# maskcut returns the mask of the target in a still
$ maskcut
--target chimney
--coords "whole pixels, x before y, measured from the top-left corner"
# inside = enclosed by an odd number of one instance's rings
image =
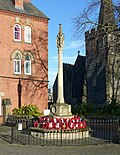
[[[16,8],[21,10],[25,9],[23,7],[23,0],[11,0],[11,1],[15,7]]]

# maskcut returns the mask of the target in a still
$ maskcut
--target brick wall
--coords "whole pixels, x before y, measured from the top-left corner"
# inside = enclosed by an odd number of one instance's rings
[[[34,77],[35,79],[42,80],[48,80],[48,69],[47,71],[48,65],[48,22],[47,20],[27,17],[20,15],[18,15],[0,12],[0,20],[3,24],[0,24],[0,54],[1,52],[0,59],[0,76],[12,77],[19,78],[30,78]],[[22,102],[22,106],[25,104],[35,104],[43,111],[46,107],[47,109],[48,103],[47,82],[35,82],[23,80],[21,81],[22,87],[22,96],[21,98]],[[15,50],[19,50],[20,51],[24,54],[27,50],[28,51],[33,55],[34,60],[32,60],[32,76],[25,76],[24,73],[24,58],[22,61],[22,71],[21,75],[14,75],[14,67],[13,63],[14,61],[12,58],[12,54]],[[1,98],[10,98],[12,103],[11,110],[16,107],[18,107],[18,94],[17,90],[18,80],[16,79],[8,79],[0,78],[0,92],[4,92],[4,96]],[[15,42],[13,38],[13,32],[14,24],[16,23],[22,26],[22,37],[21,42]],[[29,25],[32,29],[32,43],[30,44],[24,42],[24,27],[25,25]]]

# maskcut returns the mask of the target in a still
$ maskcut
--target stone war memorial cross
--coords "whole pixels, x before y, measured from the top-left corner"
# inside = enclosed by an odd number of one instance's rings
[[[72,116],[71,109],[71,105],[70,105],[66,103],[65,103],[64,99],[63,84],[63,68],[62,55],[64,44],[64,35],[62,31],[62,26],[63,25],[59,24],[59,30],[56,41],[58,50],[58,91],[57,102],[51,106],[51,112],[56,116],[61,116],[59,117],[63,116],[67,117],[68,116]]]
[[[50,106],[51,114],[47,117],[40,117],[39,121],[41,122],[42,130],[43,131],[44,131],[44,139],[56,139],[59,140],[60,138],[62,143],[62,139],[72,139],[70,140],[84,138],[89,137],[89,130],[85,130],[81,131],[81,129],[85,129],[86,127],[86,121],[81,118],[80,116],[76,116],[72,115],[71,110],[71,105],[65,103],[64,98],[64,94],[63,89],[64,91],[63,80],[63,68],[62,55],[64,44],[64,35],[62,31],[62,26],[63,25],[59,24],[59,30],[56,41],[58,50],[58,88],[57,93],[58,91],[57,98],[57,102]],[[43,132],[41,132],[37,133],[33,131],[31,134],[33,136],[41,137],[43,136]],[[34,124],[35,129],[37,127],[39,126],[36,124]],[[51,116],[52,114],[52,118]],[[72,129],[72,133],[71,131]]]

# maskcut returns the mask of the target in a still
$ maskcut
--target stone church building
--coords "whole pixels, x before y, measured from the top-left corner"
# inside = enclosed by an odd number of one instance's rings
[[[81,103],[84,101],[88,103],[93,104],[96,108],[99,107],[108,102],[115,101],[119,103],[120,103],[120,29],[115,20],[114,11],[112,0],[107,0],[107,3],[105,0],[101,0],[99,16],[98,23],[98,25],[96,29],[94,28],[89,31],[88,30],[85,34],[86,50],[86,57],[85,57],[78,55],[78,56],[74,65],[64,64],[64,94],[65,102],[71,104],[75,107],[75,104]],[[54,102],[56,102],[57,94],[57,77],[53,87],[54,97]]]
[[[47,16],[45,15],[32,4],[31,0],[0,0],[0,58],[0,117],[2,117],[3,113],[2,109],[2,105],[10,104],[11,106],[10,112],[15,108],[22,107],[20,106],[31,104],[37,105],[41,111],[48,107],[48,22],[49,20]]]
[[[65,64],[64,62],[63,67],[63,77],[64,81],[63,79],[64,91],[64,98],[66,103],[70,103],[71,104],[74,106],[74,104],[77,104],[82,102],[83,90],[84,79],[85,71],[85,57],[78,54],[77,58],[74,65],[69,64]],[[53,86],[53,102],[56,103],[57,97],[57,76]]]

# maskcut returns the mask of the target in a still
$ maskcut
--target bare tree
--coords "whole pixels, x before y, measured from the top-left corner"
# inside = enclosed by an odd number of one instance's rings
[[[89,30],[89,29],[94,28],[98,28],[96,27],[101,26],[105,30],[107,25],[99,25],[98,21],[99,19],[99,12],[100,4],[100,0],[92,0],[89,4],[88,2],[88,6],[79,13],[77,17],[72,18],[73,25],[74,27],[73,32],[74,30],[74,35],[75,37],[79,37],[80,39],[81,33],[82,33]],[[106,0],[104,1],[110,5],[110,6],[112,5],[114,10],[115,16],[116,24],[120,26],[120,4],[119,0],[113,0],[114,4],[114,5],[109,3],[108,0]],[[114,29],[114,27],[117,25],[112,25]]]

